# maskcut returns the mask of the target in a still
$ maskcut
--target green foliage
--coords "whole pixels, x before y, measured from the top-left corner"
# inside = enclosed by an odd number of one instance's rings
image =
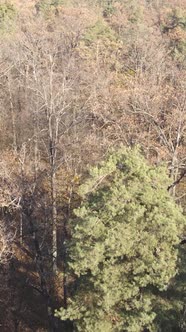
[[[84,36],[84,40],[87,46],[88,45],[89,45],[96,42],[96,41],[100,40],[104,42],[105,40],[105,42],[109,40],[110,41],[115,41],[116,39],[114,32],[103,20],[98,20],[95,24],[94,26],[88,28]]]
[[[56,10],[56,8],[64,3],[64,0],[40,0],[37,4],[36,6],[38,11],[44,14],[44,15],[48,15],[51,11]]]
[[[139,1],[135,0],[125,0],[124,3],[125,10],[126,10],[129,22],[133,23],[134,25],[138,23],[143,22],[144,24],[144,19],[143,15],[144,7],[140,5]]]
[[[173,54],[177,60],[181,61],[183,61],[181,62],[186,61],[186,39],[185,41],[181,41],[177,43],[173,50]]]
[[[79,49],[81,56],[89,61],[93,60],[96,64],[99,58],[99,65],[108,66],[112,70],[119,69],[121,65],[118,60],[118,56],[121,45],[121,41],[117,37],[113,29],[109,27],[109,25],[102,19],[98,19],[95,24],[87,28],[83,36],[79,45]]]
[[[113,14],[114,14],[115,10],[114,3],[117,1],[113,0],[105,0],[103,1],[101,0],[100,3],[103,9],[103,15],[104,17],[108,17]]]
[[[146,327],[153,330],[152,323],[155,317],[153,306],[156,289],[163,291],[169,286],[169,280],[176,274],[177,251],[176,247],[179,242],[179,236],[182,231],[185,220],[180,209],[174,202],[167,191],[169,180],[164,167],[150,167],[140,153],[138,148],[128,149],[121,147],[117,152],[113,152],[99,165],[90,170],[90,177],[85,184],[81,186],[81,194],[84,199],[81,207],[75,210],[76,219],[72,221],[72,240],[69,249],[70,262],[69,267],[77,279],[73,296],[69,302],[67,311],[63,308],[55,314],[63,320],[69,319],[75,322],[77,331],[88,332],[113,332],[117,331],[140,332]]]
[[[173,56],[178,60],[185,61],[186,59],[186,11],[179,8],[176,8],[171,11],[169,15],[168,14],[167,22],[163,28],[163,32],[168,32],[170,37],[170,45],[172,52]]]
[[[169,287],[167,291],[162,293],[163,294],[158,294],[156,307],[157,317],[155,321],[156,326],[158,331],[167,332],[184,331],[186,324],[186,318],[184,309],[186,301],[186,291],[185,287],[186,273],[186,247],[183,246],[180,250],[179,257],[178,273],[176,277],[172,282]]]
[[[1,32],[8,31],[12,29],[14,20],[16,15],[16,11],[13,5],[7,2],[6,3],[0,4],[0,28]]]
[[[180,26],[184,29],[186,30],[186,11],[185,11],[180,8],[174,8],[169,15],[169,21],[170,25],[175,26]]]

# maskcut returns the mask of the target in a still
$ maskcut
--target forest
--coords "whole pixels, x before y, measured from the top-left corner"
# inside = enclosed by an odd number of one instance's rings
[[[186,0],[0,0],[0,221],[0,332],[186,332]]]

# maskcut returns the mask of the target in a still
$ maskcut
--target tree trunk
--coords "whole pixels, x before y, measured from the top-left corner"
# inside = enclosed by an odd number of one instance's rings
[[[52,266],[54,274],[56,274],[57,270],[57,213],[56,194],[56,176],[55,171],[56,170],[52,169],[51,174],[51,186],[52,204]]]

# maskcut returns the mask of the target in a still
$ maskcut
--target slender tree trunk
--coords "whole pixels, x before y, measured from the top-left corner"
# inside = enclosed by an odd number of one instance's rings
[[[20,217],[19,226],[19,233],[20,243],[23,244],[23,222],[22,209],[20,209],[20,214],[19,219]]]
[[[56,172],[56,151],[55,140],[53,132],[52,114],[50,114],[48,118],[49,134],[49,145],[50,171],[51,191],[52,209],[51,213],[52,225],[52,265],[53,273],[56,274],[57,270],[57,201],[56,203],[57,195]]]
[[[12,96],[11,89],[10,81],[10,77],[8,75],[8,84],[9,98],[11,114],[12,127],[13,141],[13,149],[15,154],[17,154],[17,141],[16,128],[15,113],[14,109]]]
[[[172,167],[170,175],[173,180],[174,183],[177,179],[178,175],[178,163],[176,153],[174,153],[172,160],[171,168]],[[172,196],[175,196],[176,192],[176,186],[175,186],[171,188],[171,192]]]
[[[25,214],[28,219],[30,225],[31,233],[33,238],[36,255],[36,260],[37,268],[40,278],[40,283],[41,293],[45,300],[46,304],[46,309],[48,318],[49,328],[48,332],[55,332],[56,330],[56,326],[54,314],[54,309],[52,303],[51,298],[48,291],[47,284],[45,276],[45,272],[44,267],[43,258],[39,243],[35,229],[35,226],[36,222],[34,222],[32,215],[32,211],[31,213],[27,213]]]
[[[58,125],[56,121],[56,116],[54,108],[53,91],[53,71],[54,63],[53,58],[54,57],[50,56],[50,74],[49,78],[50,86],[50,90],[49,107],[47,111],[48,124],[49,138],[49,147],[50,169],[51,188],[52,210],[52,267],[54,275],[56,274],[57,270],[57,259],[58,255],[57,240],[57,201],[56,203],[57,195],[56,170],[56,146],[58,135]]]
[[[65,218],[63,230],[63,289],[64,307],[66,310],[67,306],[67,268],[66,270],[67,266],[66,247],[66,244],[65,244],[67,237],[67,226],[70,218],[71,210],[71,205],[73,189],[73,185],[72,185],[69,190],[68,208],[67,209],[67,218]]]
[[[56,193],[56,177],[55,170],[52,170],[51,179],[51,185],[52,203],[52,265],[54,274],[56,274],[57,270],[57,214]]]
[[[21,149],[19,158],[20,166],[21,183],[22,183],[21,187],[24,188],[24,176],[25,166],[26,150],[26,146],[27,145],[23,144],[22,149]],[[22,209],[20,209],[19,222],[19,232],[20,242],[22,245],[23,241],[23,218]]]

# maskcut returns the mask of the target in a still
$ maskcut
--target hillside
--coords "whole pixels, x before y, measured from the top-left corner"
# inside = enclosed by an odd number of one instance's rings
[[[182,220],[177,209],[182,208],[183,217],[186,211],[185,189],[186,159],[186,0],[19,0],[0,0],[0,177],[1,181],[0,190],[1,223],[0,234],[0,331],[5,332],[79,331],[88,332],[99,332],[96,325],[76,325],[76,317],[70,321],[73,311],[66,319],[54,313],[61,308],[63,313],[81,294],[86,304],[93,308],[100,303],[100,298],[93,299],[88,277],[91,269],[80,270],[81,280],[73,268],[71,248],[79,248],[73,242],[76,237],[84,244],[91,232],[91,218],[88,212],[82,220],[90,229],[78,233],[74,225],[76,221],[80,228],[77,209],[83,206],[94,214],[100,212],[100,218],[107,218],[98,203],[107,201],[99,186],[103,174],[92,187],[99,192],[82,194],[80,188],[88,183],[92,169],[98,173],[108,155],[122,146],[131,149],[138,147],[152,173],[157,175],[158,182],[152,177],[144,176],[145,185],[151,186],[155,196],[160,184],[169,193],[171,204],[165,193],[160,192],[169,209],[165,207],[166,218],[177,214],[178,220]],[[164,288],[149,281],[145,290],[147,302],[143,303],[138,292],[133,291],[134,300],[119,302],[111,307],[104,305],[105,315],[96,317],[105,317],[105,326],[97,318],[99,329],[114,332],[184,332],[186,328],[185,294],[185,230],[177,225],[175,229],[176,239],[171,241],[165,234],[157,236],[158,240],[170,261],[170,266],[160,270],[162,279],[168,281]],[[142,191],[137,192],[137,183],[143,179],[139,169],[146,163],[140,162],[132,175],[131,188],[137,201],[131,204],[130,189],[125,194],[130,196],[123,201],[135,216],[135,203],[139,213]],[[110,200],[115,203],[118,193],[111,173],[105,188]],[[150,246],[144,234],[155,240],[148,227],[142,226],[135,244],[141,248],[143,242]],[[147,315],[142,315],[135,328],[135,311],[131,306],[143,308]],[[165,188],[161,168],[163,164],[168,175],[168,183]],[[122,314],[126,321],[132,311],[127,327],[119,325]],[[95,241],[95,260],[102,247]],[[145,199],[153,206],[152,191]],[[129,253],[126,266],[133,271]],[[115,315],[115,310],[121,307],[121,302],[125,310]],[[99,288],[105,281],[98,282],[100,274],[95,270]],[[126,281],[132,284],[132,276],[129,272]],[[169,253],[168,244],[173,245],[172,257]],[[158,251],[154,249],[152,256],[158,258]],[[116,168],[122,170],[122,164],[119,160]],[[169,278],[166,274],[169,269],[173,272]],[[104,233],[100,225],[100,234],[104,239]],[[80,261],[83,256],[73,255]],[[141,273],[141,283],[146,272]],[[113,294],[106,300],[112,302]],[[147,269],[146,276],[153,272]],[[92,278],[96,286],[94,272]],[[131,180],[122,180],[124,184]],[[99,229],[95,228],[95,237]],[[105,262],[111,259],[105,256]],[[158,202],[158,207],[164,210]],[[146,220],[146,215],[141,219]]]

